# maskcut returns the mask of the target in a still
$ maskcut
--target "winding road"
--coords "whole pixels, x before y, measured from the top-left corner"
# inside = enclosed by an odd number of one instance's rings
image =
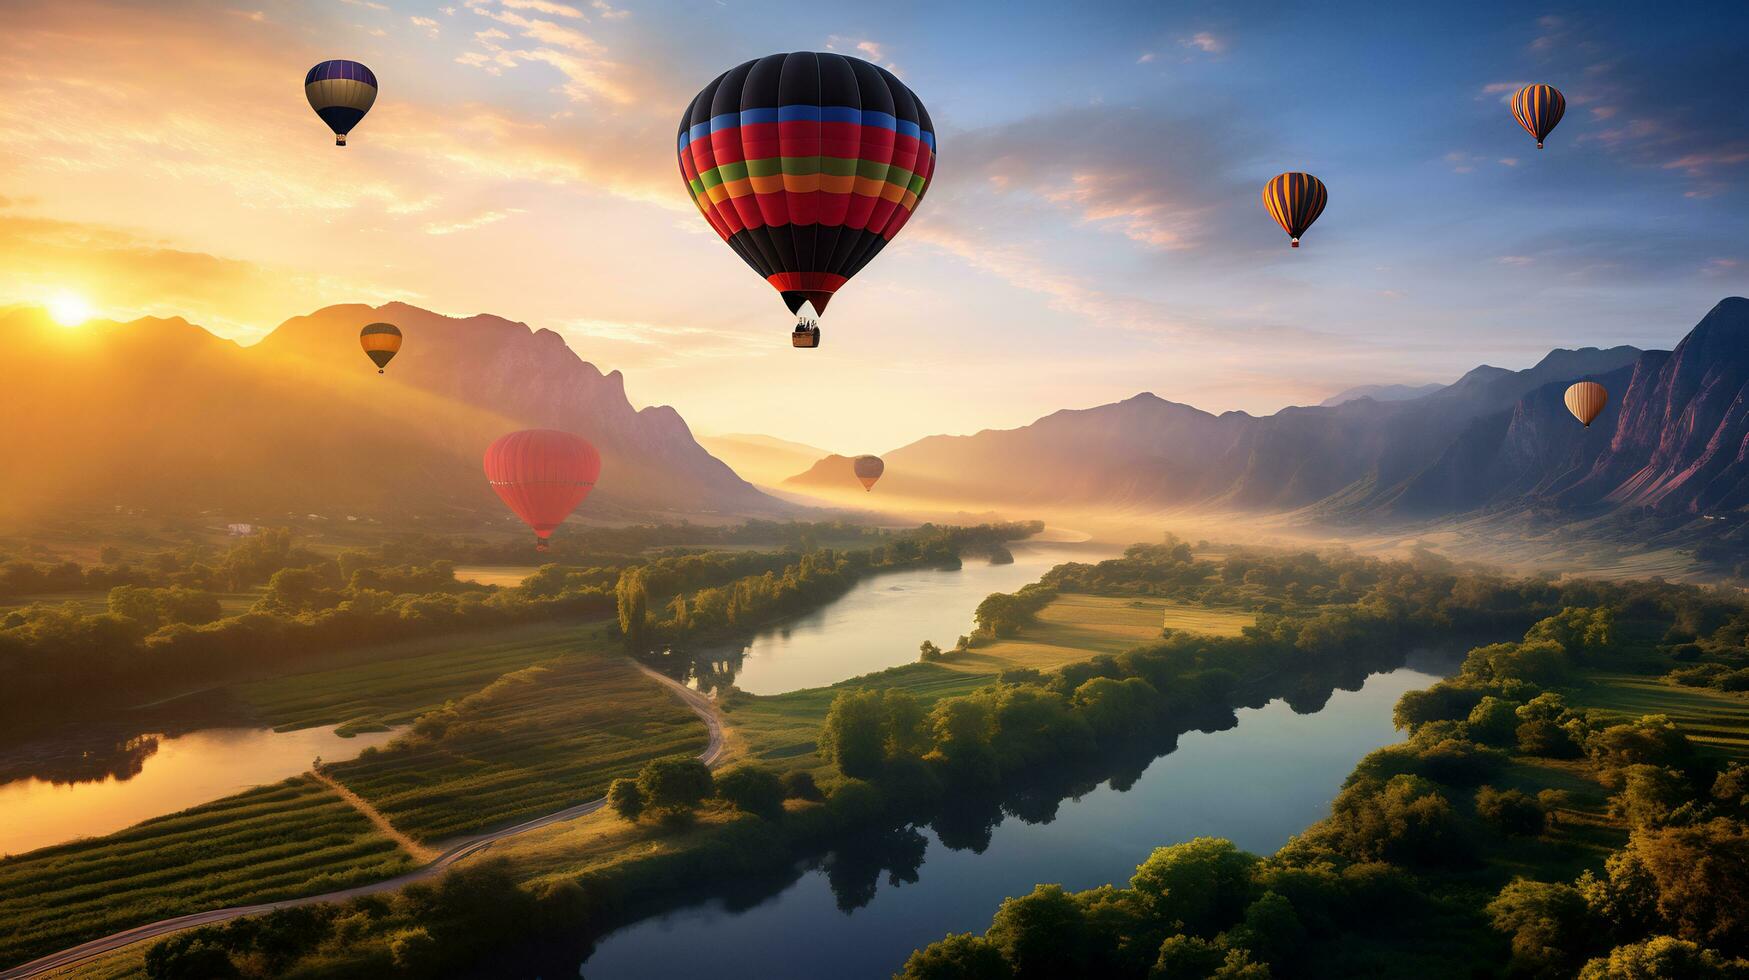
[[[415,882],[435,878],[459,861],[484,851],[497,842],[596,812],[607,803],[604,796],[515,825],[462,840],[419,869],[389,879],[337,891],[264,903],[203,911],[145,924],[54,953],[0,972],[0,980],[34,977],[51,970],[78,965],[132,944],[187,929],[281,909],[331,902],[342,902],[359,896],[396,890]],[[640,664],[638,669],[668,688],[707,724],[708,744],[697,758],[714,769],[725,753],[725,737],[721,718],[710,698]]]

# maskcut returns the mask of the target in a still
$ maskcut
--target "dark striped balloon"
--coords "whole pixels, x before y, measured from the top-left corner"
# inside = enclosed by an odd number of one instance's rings
[[[1327,204],[1328,192],[1324,183],[1313,175],[1302,172],[1289,172],[1278,175],[1267,183],[1262,194],[1263,202],[1269,213],[1291,238],[1291,247],[1299,248],[1300,238],[1321,214]]]
[[[1543,148],[1544,140],[1562,119],[1565,109],[1565,99],[1560,91],[1547,84],[1531,84],[1520,89],[1513,97],[1511,104],[1513,114],[1522,127],[1536,139],[1538,150]]]
[[[369,68],[358,62],[343,60],[332,60],[316,64],[306,75],[306,96],[312,108],[336,135],[336,145],[345,146],[347,136],[371,108],[378,93],[377,79]]]
[[[778,291],[793,314],[808,302],[818,311],[899,232],[926,192],[934,172],[936,149],[932,122],[920,99],[887,69],[840,54],[804,52],[773,55],[740,64],[703,87],[683,114],[678,133],[679,166],[693,201],[719,236]]]
[[[401,331],[394,325],[384,322],[376,322],[367,325],[360,331],[360,341],[362,349],[377,367],[380,374],[401,348],[403,339]]]

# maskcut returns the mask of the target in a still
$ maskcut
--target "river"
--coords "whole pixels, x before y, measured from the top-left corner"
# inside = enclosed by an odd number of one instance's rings
[[[912,950],[952,932],[982,932],[1002,899],[1030,891],[1036,883],[1057,882],[1075,890],[1125,881],[1154,847],[1206,835],[1227,837],[1246,850],[1268,854],[1323,815],[1341,784],[1362,755],[1401,738],[1391,724],[1392,707],[1403,692],[1428,686],[1456,669],[1460,651],[1412,651],[1402,668],[1371,674],[1355,690],[1337,691],[1322,706],[1304,703],[1300,714],[1282,700],[1235,712],[1236,724],[1221,731],[1184,733],[1175,747],[1118,788],[1109,781],[1044,811],[1002,817],[992,831],[955,836],[953,849],[928,827],[901,835],[900,857],[883,869],[836,855],[761,894],[703,901],[629,926],[602,939],[579,973],[587,980],[625,980],[708,975],[720,979],[889,978]],[[761,692],[793,689],[804,676],[810,686],[888,666],[896,661],[867,662],[868,637],[859,633],[828,641],[832,621],[879,634],[869,611],[889,602],[918,619],[885,621],[887,645],[896,644],[892,623],[903,622],[906,641],[960,621],[978,601],[946,584],[907,575],[895,600],[881,595],[878,577],[851,595],[864,610],[822,611],[819,628],[782,637],[763,634],[750,646],[744,671]],[[790,665],[810,656],[840,664],[847,654],[857,669],[833,672]],[[1039,574],[1036,568],[1013,579],[984,572],[1007,592]],[[955,594],[956,608],[934,608],[921,596]]]

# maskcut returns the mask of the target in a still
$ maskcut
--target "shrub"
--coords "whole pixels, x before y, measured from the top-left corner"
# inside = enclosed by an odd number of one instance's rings
[[[783,815],[785,794],[783,783],[779,776],[770,770],[756,765],[746,764],[731,769],[716,777],[715,786],[718,797],[730,803],[740,810],[767,819],[774,819]]]
[[[1538,800],[1517,789],[1497,790],[1490,786],[1483,786],[1477,791],[1475,802],[1477,815],[1504,833],[1517,836],[1534,836],[1542,833],[1547,823],[1547,812]]]

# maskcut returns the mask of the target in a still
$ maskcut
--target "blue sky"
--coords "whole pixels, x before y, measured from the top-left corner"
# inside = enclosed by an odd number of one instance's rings
[[[638,403],[672,403],[701,431],[760,431],[847,451],[882,450],[926,434],[1001,426],[1147,391],[1212,410],[1273,411],[1361,383],[1445,381],[1480,363],[1525,367],[1553,346],[1671,345],[1720,297],[1748,292],[1749,128],[1741,66],[1749,62],[1749,6],[1739,3],[1642,4],[846,3],[321,0],[127,4],[25,2],[0,48],[0,259],[0,299],[35,299],[71,285],[112,316],[176,312],[243,341],[324,303],[402,298],[449,314],[489,312],[560,330],[586,359],[623,371]],[[833,49],[888,64],[927,102],[939,133],[938,181],[902,236],[834,301],[820,352],[781,347],[788,320],[774,293],[713,237],[688,202],[672,163],[672,132],[689,96],[722,69],[762,53]],[[295,92],[304,67],[325,57],[358,57],[383,79],[383,99],[338,158]],[[1261,183],[1290,168],[1314,172],[1330,186],[1330,207],[1296,251],[1259,203]],[[1563,89],[1568,114],[1540,154],[1506,109],[1511,89],[1534,80]]]

